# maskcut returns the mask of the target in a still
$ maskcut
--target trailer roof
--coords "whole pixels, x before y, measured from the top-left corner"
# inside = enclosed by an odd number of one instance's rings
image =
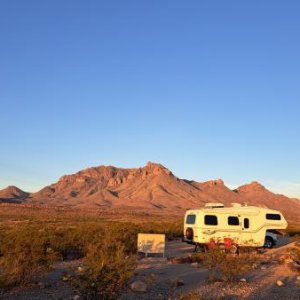
[[[253,206],[232,206],[232,207],[212,208],[207,208],[205,207],[197,209],[191,209],[186,212],[194,212],[199,211],[207,213],[239,213],[243,214],[242,213],[256,214],[262,211],[276,213],[280,213],[279,211],[270,209],[268,208]]]

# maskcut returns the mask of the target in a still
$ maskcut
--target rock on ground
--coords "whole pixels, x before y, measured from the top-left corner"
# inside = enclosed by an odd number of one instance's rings
[[[130,286],[131,290],[135,292],[146,292],[147,290],[147,286],[144,282],[140,281],[134,281]]]

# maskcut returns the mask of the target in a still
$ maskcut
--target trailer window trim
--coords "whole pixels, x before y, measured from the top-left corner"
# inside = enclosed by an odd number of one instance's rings
[[[236,216],[228,216],[227,221],[228,225],[231,226],[237,226],[241,225],[239,223],[239,218]]]
[[[192,225],[196,223],[196,215],[194,214],[189,214],[188,216],[187,214],[186,220],[186,224]]]
[[[281,220],[281,216],[282,215],[278,214],[267,213],[266,215],[266,219],[269,220],[275,220],[279,221]]]
[[[205,215],[204,218],[204,223],[205,225],[216,226],[218,225],[218,217],[215,215]]]

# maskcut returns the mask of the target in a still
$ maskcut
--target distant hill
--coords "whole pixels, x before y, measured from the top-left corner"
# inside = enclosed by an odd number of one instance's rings
[[[19,191],[20,199],[26,198],[26,203],[88,208],[95,208],[100,207],[129,209],[137,211],[140,210],[158,210],[162,212],[182,213],[185,209],[192,208],[201,207],[207,202],[221,202],[228,206],[234,202],[264,206],[280,210],[290,219],[296,220],[300,218],[300,200],[291,198],[273,193],[257,182],[253,182],[232,190],[225,186],[222,180],[213,180],[206,182],[202,182],[190,181],[178,178],[169,170],[160,164],[150,162],[145,166],[141,168],[124,169],[111,166],[102,166],[89,168],[72,175],[66,175],[60,178],[58,182],[44,188],[37,193],[27,194],[16,188]],[[7,189],[0,191],[0,194]],[[12,195],[8,193],[8,198]]]
[[[7,203],[19,203],[23,202],[26,198],[28,198],[30,194],[26,192],[23,191],[15,186],[8,186],[7,188],[0,190],[0,203],[6,202]]]

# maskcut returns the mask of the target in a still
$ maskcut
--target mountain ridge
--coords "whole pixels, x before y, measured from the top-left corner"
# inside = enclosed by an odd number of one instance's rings
[[[135,168],[119,168],[112,166],[100,166],[87,168],[76,173],[60,177],[58,181],[43,188],[35,193],[28,193],[18,190],[16,200],[33,204],[42,204],[86,208],[106,207],[111,208],[121,208],[158,210],[167,212],[181,212],[190,208],[200,207],[209,202],[221,202],[228,206],[234,202],[265,206],[280,210],[286,214],[289,218],[298,219],[300,210],[300,201],[286,196],[272,193],[261,184],[255,181],[232,190],[225,185],[222,179],[200,182],[178,178],[167,168],[158,163],[148,162],[145,167]],[[2,194],[13,195],[12,191],[4,193],[5,189],[0,191],[0,199]]]

